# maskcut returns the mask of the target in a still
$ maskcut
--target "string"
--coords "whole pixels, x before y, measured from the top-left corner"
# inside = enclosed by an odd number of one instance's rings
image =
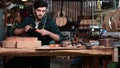
[[[44,16],[46,16],[43,26],[43,30],[45,27],[46,22],[47,18],[47,15]]]

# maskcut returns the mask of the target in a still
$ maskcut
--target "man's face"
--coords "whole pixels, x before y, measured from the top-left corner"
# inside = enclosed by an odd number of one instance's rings
[[[36,9],[35,8],[35,13],[36,17],[39,21],[40,18],[41,20],[44,15],[45,15],[46,11],[46,7],[40,7]]]

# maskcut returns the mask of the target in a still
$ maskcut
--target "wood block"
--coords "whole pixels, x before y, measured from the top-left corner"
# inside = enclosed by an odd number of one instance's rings
[[[112,57],[113,57],[112,60],[114,62],[119,62],[119,58],[118,60],[119,56],[119,55],[118,51],[119,53],[118,47],[115,47],[114,50]]]
[[[7,37],[6,40],[9,41],[10,40],[15,41],[13,40],[18,41],[37,41],[38,40],[37,37]]]
[[[80,21],[80,25],[89,25],[93,24],[97,24],[99,23],[95,20],[89,19],[83,19]]]
[[[2,47],[5,48],[16,48],[16,43],[18,42],[14,41],[2,41]]]
[[[26,48],[33,49],[41,46],[41,41],[17,41],[17,48]]]

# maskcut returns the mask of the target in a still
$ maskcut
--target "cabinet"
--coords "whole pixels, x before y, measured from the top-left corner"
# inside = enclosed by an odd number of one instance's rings
[[[94,7],[91,8],[93,8],[92,13],[92,20],[96,20],[98,24],[96,25],[94,25],[94,21],[92,25],[90,25],[91,33],[91,37],[94,38],[96,37],[101,38],[101,36],[103,29],[103,25],[102,25],[104,21],[104,17],[105,15],[115,11],[115,10],[117,7],[116,8],[117,4],[116,6],[116,0],[114,1],[110,0],[106,1],[101,0],[97,0],[97,4],[96,2],[97,6],[94,10]],[[109,18],[108,21],[109,23]]]
[[[109,25],[106,27],[110,27],[111,25],[110,21],[109,20],[108,18],[108,22],[104,22],[107,20],[104,21],[104,18],[107,14],[115,12],[115,9],[111,9],[107,10],[104,9],[100,10],[95,10],[93,11],[93,15],[94,17],[91,19],[95,20],[94,19],[96,20],[98,24],[96,25],[92,25],[90,26],[91,30],[91,34],[93,38],[94,37],[98,36],[100,39],[102,34],[104,30],[104,29],[102,24],[105,23],[106,23]],[[93,18],[95,17],[96,15],[96,18]],[[106,30],[105,29],[105,31],[106,31]]]

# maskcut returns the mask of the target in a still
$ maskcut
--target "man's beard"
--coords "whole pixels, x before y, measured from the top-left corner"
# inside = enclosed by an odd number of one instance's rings
[[[36,17],[36,21],[40,21],[41,20],[43,16],[39,15],[37,16],[36,14],[35,19]]]
[[[43,16],[42,15],[38,15],[37,17],[38,19],[42,19]]]

